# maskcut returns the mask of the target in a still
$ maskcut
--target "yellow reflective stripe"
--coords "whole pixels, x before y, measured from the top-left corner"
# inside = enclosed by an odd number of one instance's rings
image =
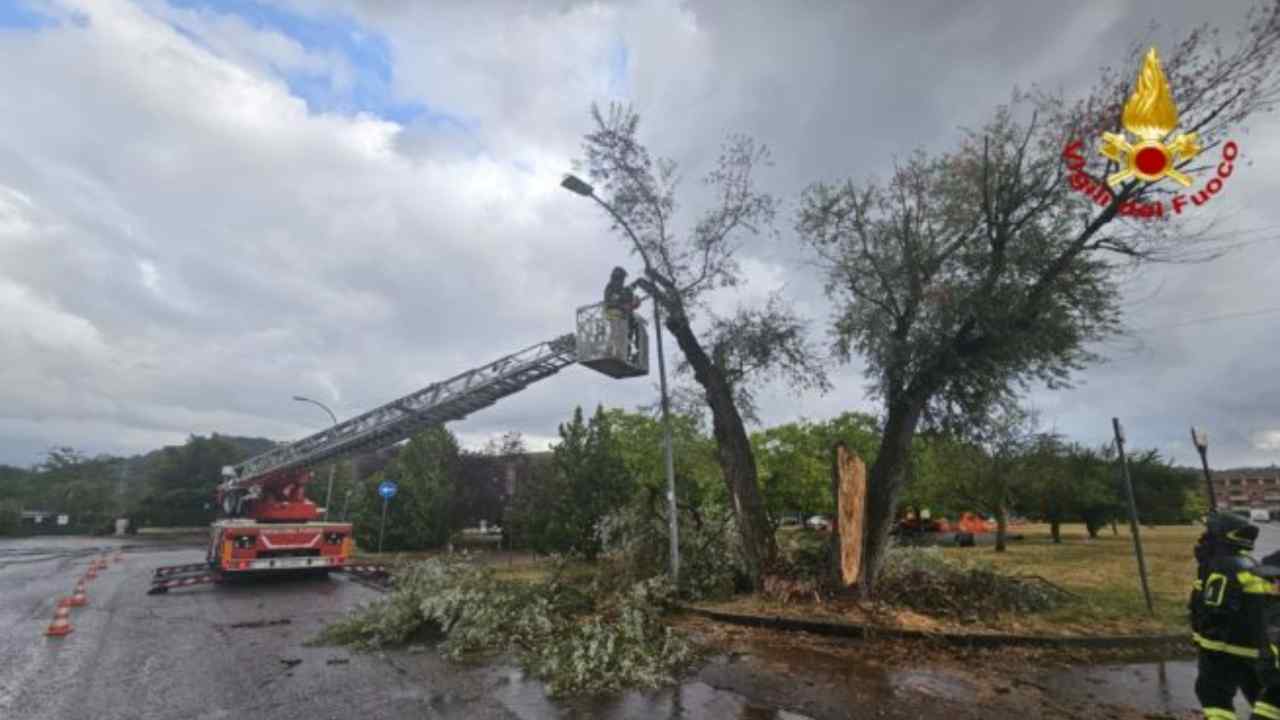
[[[1235,645],[1205,638],[1197,633],[1193,633],[1192,638],[1195,643],[1203,649],[1225,653],[1242,657],[1253,658],[1257,658],[1259,655],[1258,649]]]
[[[1240,584],[1244,593],[1249,594],[1277,594],[1273,588],[1271,582],[1256,575],[1248,571],[1242,571],[1237,574],[1237,580]]]
[[[1254,714],[1272,720],[1280,720],[1280,708],[1265,702],[1259,701],[1254,705],[1253,710]]]
[[[1198,591],[1203,590],[1203,580],[1198,579],[1193,582],[1193,589]]]
[[[1205,707],[1203,710],[1206,720],[1237,720],[1234,711],[1225,709]]]

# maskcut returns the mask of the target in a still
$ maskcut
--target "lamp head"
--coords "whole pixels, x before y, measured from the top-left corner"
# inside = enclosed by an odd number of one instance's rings
[[[1193,427],[1192,432],[1193,441],[1199,451],[1203,451],[1207,448],[1208,442],[1207,432],[1201,429]]]
[[[570,174],[566,174],[561,182],[561,186],[577,194],[589,197],[593,195],[594,190],[591,185],[574,175]]]

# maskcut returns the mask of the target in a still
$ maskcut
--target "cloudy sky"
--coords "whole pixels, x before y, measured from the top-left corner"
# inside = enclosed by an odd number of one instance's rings
[[[613,264],[637,266],[596,208],[556,184],[578,153],[591,102],[626,101],[641,110],[643,139],[659,154],[679,160],[689,181],[687,207],[698,209],[697,182],[728,132],[747,132],[772,147],[776,163],[759,177],[783,202],[779,238],[745,244],[746,288],[715,300],[721,310],[783,290],[822,332],[830,308],[791,231],[797,195],[809,181],[884,176],[895,155],[953,144],[960,126],[980,123],[1017,86],[1042,85],[1077,93],[1136,41],[1164,42],[1217,13],[1228,30],[1241,19],[1192,2],[1056,2],[740,3],[416,2],[409,0],[0,0],[0,462],[27,465],[56,443],[95,452],[134,453],[212,431],[287,439],[313,432],[328,421],[319,409],[290,401],[295,393],[316,397],[346,417],[470,367],[572,330],[574,307],[595,301]],[[1251,166],[1240,167],[1214,205],[1222,238],[1239,243],[1233,254],[1208,265],[1159,268],[1126,285],[1129,336],[1101,347],[1109,361],[1080,375],[1077,390],[1033,395],[1046,423],[1083,442],[1105,440],[1113,414],[1125,420],[1132,445],[1160,448],[1189,463],[1188,424],[1208,427],[1215,464],[1271,464],[1280,453],[1280,397],[1275,356],[1280,347],[1280,210],[1277,206],[1280,123],[1271,115],[1238,133]],[[509,429],[543,445],[576,404],[632,407],[653,401],[654,378],[617,381],[576,366],[452,427],[471,446]],[[870,408],[860,365],[836,367],[834,392],[819,397],[773,388],[761,395],[766,424]]]

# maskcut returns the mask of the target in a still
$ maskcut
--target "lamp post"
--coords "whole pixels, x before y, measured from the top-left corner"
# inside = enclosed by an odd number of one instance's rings
[[[331,463],[328,482],[328,487],[325,505],[324,520],[329,520],[329,511],[336,467],[336,461]],[[313,404],[319,407],[329,414],[335,428],[338,422],[333,412],[324,404],[312,399],[295,395],[292,400]]]
[[[678,518],[668,394],[663,346],[660,307],[656,294],[652,292],[653,312],[660,381],[661,405],[663,422],[664,462],[668,489],[670,564],[672,584],[678,586],[679,569]],[[595,194],[590,184],[571,174],[565,174],[560,186],[576,194],[593,199],[613,217],[629,236],[644,260],[646,276],[652,274],[653,269],[639,239],[619,213],[611,206]]]
[[[1191,427],[1191,432],[1192,438],[1202,462],[1202,466],[1208,494],[1209,506],[1210,512],[1216,512],[1217,508],[1216,497],[1209,467],[1207,461],[1208,437],[1206,432],[1195,427]]]

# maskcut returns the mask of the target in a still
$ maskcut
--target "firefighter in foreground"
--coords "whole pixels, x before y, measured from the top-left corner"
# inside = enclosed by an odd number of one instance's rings
[[[1199,648],[1198,673],[1195,689],[1207,720],[1235,720],[1234,699],[1237,691],[1242,692],[1252,708],[1252,717],[1280,720],[1280,655],[1277,651],[1278,637],[1272,637],[1280,627],[1268,621],[1280,606],[1280,596],[1273,584],[1280,575],[1280,568],[1258,563],[1250,554],[1260,528],[1230,513],[1214,513],[1209,516],[1206,529],[1195,549],[1198,571],[1189,603],[1194,642]],[[1280,552],[1266,559],[1280,561]]]

